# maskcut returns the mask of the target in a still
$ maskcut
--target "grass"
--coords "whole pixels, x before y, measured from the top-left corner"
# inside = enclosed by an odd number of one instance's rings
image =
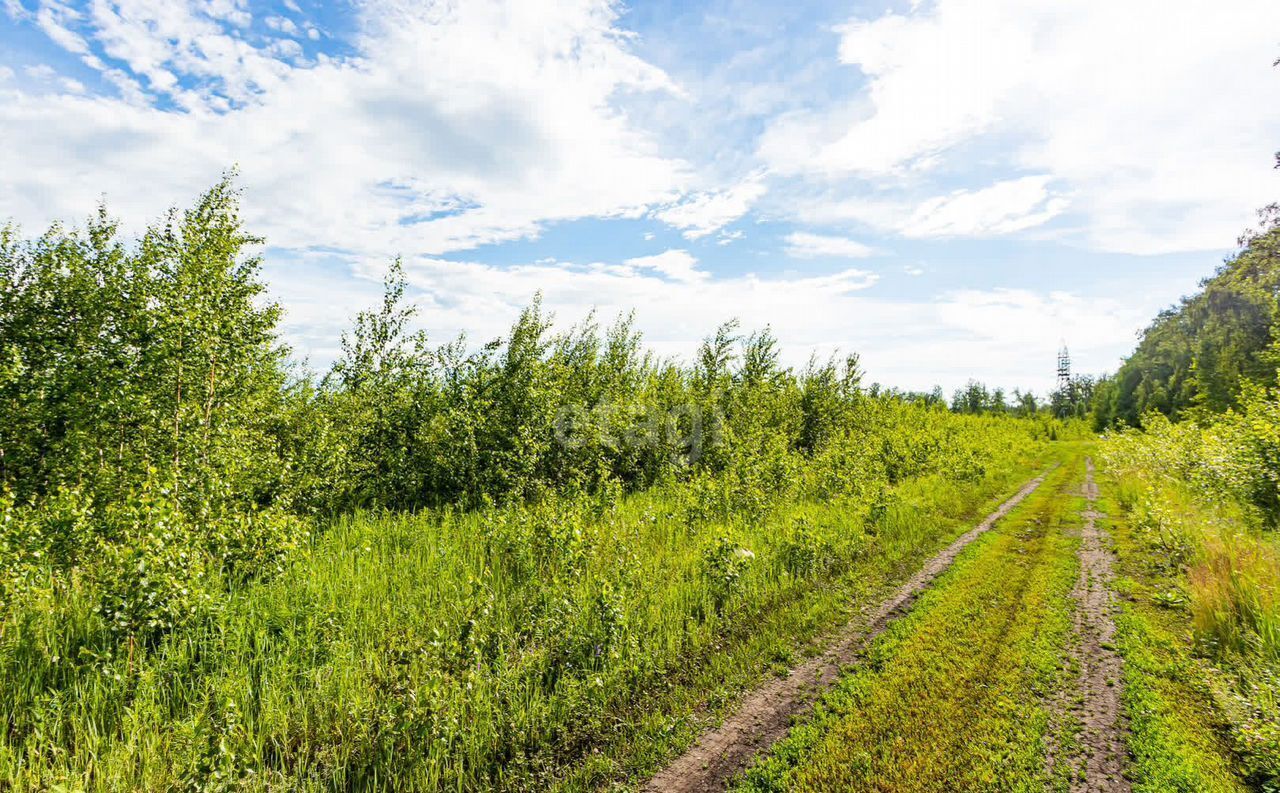
[[[1216,674],[1203,660],[1196,658],[1188,608],[1180,570],[1163,562],[1166,558],[1153,552],[1151,541],[1135,529],[1117,507],[1102,501],[1099,509],[1108,515],[1102,523],[1114,536],[1119,576],[1115,585],[1122,595],[1122,609],[1117,618],[1117,647],[1123,659],[1125,671],[1125,706],[1130,725],[1134,790],[1139,792],[1226,793],[1251,789],[1241,781],[1239,765],[1226,738],[1226,727],[1215,705]]]
[[[683,748],[740,692],[814,648],[816,640],[965,529],[1030,475],[1032,462],[1008,456],[978,481],[956,481],[938,474],[902,482],[872,516],[861,500],[781,503],[764,515],[706,514],[689,485],[662,488],[618,501],[562,500],[540,508],[349,517],[334,524],[302,558],[277,578],[237,591],[204,619],[149,646],[131,644],[90,657],[74,626],[88,622],[93,599],[79,596],[76,581],[50,586],[59,620],[32,611],[3,635],[4,710],[10,726],[0,739],[0,776],[13,789],[173,789],[196,786],[244,789],[584,789],[641,777]]]
[[[1065,531],[1080,519],[1067,487],[1078,483],[1082,467],[1076,451],[1070,465],[1061,469],[996,528],[969,546],[945,575],[920,598],[910,614],[897,622],[871,646],[865,663],[842,679],[822,701],[810,720],[798,726],[741,780],[740,790],[874,791],[1043,790],[1046,783],[1044,757],[1050,719],[1044,701],[1060,684],[1070,615],[1068,594],[1078,573],[1075,552],[1079,541]]]
[[[1115,503],[1113,522],[1120,545],[1128,603],[1119,627],[1133,659],[1135,747],[1140,773],[1147,790],[1237,790],[1241,778],[1252,789],[1280,791],[1280,544],[1257,505],[1241,499],[1233,484],[1263,475],[1246,444],[1233,444],[1216,437],[1216,427],[1157,424],[1150,434],[1124,433],[1107,441],[1105,457]]]

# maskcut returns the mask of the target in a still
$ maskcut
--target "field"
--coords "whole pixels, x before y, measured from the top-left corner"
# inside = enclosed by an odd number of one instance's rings
[[[109,790],[121,778],[158,790],[214,775],[242,784],[254,778],[263,786],[514,788],[559,784],[589,786],[643,772],[697,729],[691,714],[717,710],[768,672],[802,655],[813,640],[962,530],[1022,477],[1031,460],[1012,456],[980,479],[957,482],[935,473],[913,478],[892,489],[892,506],[870,519],[866,504],[798,499],[779,504],[762,517],[706,510],[695,487],[675,484],[607,503],[584,498],[545,506],[410,515],[362,514],[337,520],[315,538],[301,557],[272,579],[230,590],[215,613],[147,646],[126,640],[115,647],[93,639],[94,599],[87,588],[38,581],[36,588],[51,609],[32,607],[6,626],[6,704],[11,726],[3,759],[5,776],[39,786],[78,779]]]
[[[1072,488],[1079,485],[1082,466],[1078,457],[1054,473],[1037,493],[992,531],[975,542],[903,618],[869,647],[860,668],[844,678],[822,701],[814,717],[747,774],[743,789],[886,790],[985,789],[1036,789],[1045,766],[1044,757],[1050,722],[1046,695],[1057,686],[1069,627],[1069,592],[1075,579],[1077,539],[1070,536]]]
[[[867,383],[856,354],[787,368],[772,333],[719,325],[689,362],[655,359],[625,316],[602,331],[594,319],[561,331],[535,300],[502,339],[477,347],[461,339],[433,347],[414,327],[403,271],[392,266],[382,305],[358,315],[329,373],[298,371],[284,348],[228,182],[128,246],[104,214],[82,231],[56,229],[36,241],[0,236],[0,712],[0,790],[158,790],[1062,790],[1280,790],[1280,546],[1280,393],[1261,381],[1241,383],[1232,405],[1177,420],[1152,410],[1132,427],[1111,414],[1131,408],[1127,381],[1069,385],[1044,408],[971,383],[951,401]]]

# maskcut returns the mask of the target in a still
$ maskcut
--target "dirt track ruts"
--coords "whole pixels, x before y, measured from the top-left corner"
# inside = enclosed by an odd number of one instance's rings
[[[1112,554],[1103,542],[1103,532],[1097,525],[1099,514],[1095,511],[1098,489],[1093,477],[1094,465],[1087,459],[1084,492],[1086,503],[1079,555],[1082,570],[1071,596],[1075,602],[1072,653],[1080,670],[1076,688],[1080,698],[1079,720],[1082,728],[1079,740],[1085,756],[1075,759],[1070,790],[1074,793],[1105,791],[1128,792],[1132,787],[1124,775],[1128,762],[1122,702],[1122,660],[1114,648],[1115,625],[1112,616],[1115,601],[1110,587]]]
[[[689,793],[720,790],[759,753],[786,735],[792,718],[809,710],[820,692],[834,683],[843,668],[857,661],[863,648],[893,621],[907,611],[918,595],[955,560],[958,554],[1041,485],[1049,471],[1031,480],[974,528],[966,532],[930,560],[887,599],[862,614],[835,634],[825,651],[793,669],[785,676],[773,679],[746,695],[736,710],[717,727],[703,733],[693,746],[646,783],[643,789],[655,793]]]

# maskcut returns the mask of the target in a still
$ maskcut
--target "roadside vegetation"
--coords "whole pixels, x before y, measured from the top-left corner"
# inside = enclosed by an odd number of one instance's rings
[[[584,787],[651,772],[735,694],[792,658],[1018,486],[1065,428],[1051,417],[965,416],[926,400],[862,385],[856,358],[815,362],[799,372],[781,367],[773,335],[721,325],[689,365],[649,357],[626,317],[602,332],[593,321],[559,332],[535,300],[503,339],[477,346],[460,339],[434,346],[415,330],[402,270],[391,268],[383,304],[358,316],[331,371],[321,376],[294,367],[276,332],[280,310],[267,299],[230,184],[225,182],[127,245],[105,212],[82,230],[55,229],[30,242],[10,228],[0,233],[0,655],[0,780],[14,789],[294,789]]]
[[[745,775],[738,788],[745,791],[812,790],[924,791],[950,789],[977,790],[1042,790],[1047,782],[1044,758],[1050,723],[1046,700],[1063,682],[1063,654],[1070,623],[1069,596],[1078,569],[1075,553],[1079,540],[1067,531],[1080,525],[1078,490],[1083,476],[1083,460],[1074,449],[1067,465],[1057,470],[1036,493],[963,552],[949,571],[921,596],[911,611],[869,647],[864,662],[829,691],[813,714]]]
[[[1280,209],[1263,211],[1263,227],[1242,237],[1240,250],[1195,294],[1159,317],[1115,377],[1074,377],[1048,401],[1051,413],[1064,418],[1091,416],[1096,429],[1108,430],[1098,451],[1105,473],[1102,528],[1114,534],[1120,577],[1113,585],[1122,596],[1114,642],[1123,662],[1122,698],[1129,755],[1125,781],[1138,791],[1280,790],[1280,546],[1280,389]],[[1013,547],[1020,521],[1009,518],[1003,528],[971,547],[942,581],[872,647],[865,662],[838,683],[812,717],[803,720],[747,772],[739,786],[745,790],[1075,789],[1083,783],[1071,766],[1052,759],[1084,753],[1081,725],[1070,707],[1055,716],[1043,706],[1072,701],[1073,679],[1053,671],[1060,662],[1066,616],[1058,600],[1072,566],[1061,548],[1057,566],[1035,572],[1036,585],[1056,592],[1041,602],[1024,602],[1019,570],[1040,557],[1029,547]],[[1035,414],[1035,402],[972,382],[954,395],[953,410],[973,415]],[[1023,527],[1070,526],[1080,506],[1068,508],[1062,494],[1041,493],[1018,511]]]
[[[1190,421],[1173,424],[1159,416],[1148,416],[1146,432],[1127,431],[1110,438],[1104,455],[1122,516],[1133,600],[1126,623],[1137,670],[1172,677],[1179,685],[1195,687],[1214,704],[1213,717],[1223,728],[1247,778],[1267,789],[1280,785],[1280,604],[1280,547],[1275,534],[1280,404],[1276,394],[1257,391],[1244,397],[1240,414],[1234,411],[1200,425]],[[1146,686],[1157,701],[1155,709],[1180,708],[1183,697]],[[1180,789],[1207,789],[1190,782]]]
[[[793,732],[740,781],[746,789],[1069,789],[1066,766],[1046,767],[1050,744],[1071,753],[1079,730],[1051,718],[1052,697],[1070,688],[1069,637],[1084,455],[1099,458],[1125,600],[1117,619],[1134,788],[1141,790],[1280,790],[1280,390],[1280,228],[1275,211],[1199,294],[1159,318],[1115,378],[1077,377],[1047,400],[971,382],[951,398],[865,384],[856,354],[787,368],[771,332],[720,324],[687,363],[649,355],[628,317],[561,328],[535,298],[500,340],[429,340],[417,327],[405,269],[390,266],[382,303],[355,317],[333,366],[322,374],[295,363],[279,336],[280,308],[269,300],[230,178],[128,242],[104,210],[80,230],[57,226],[34,240],[0,228],[0,729],[0,788],[20,790],[594,789],[646,780],[767,676],[785,672],[1052,462],[1066,462],[1038,492],[971,546]]]
[[[1125,518],[1118,503],[1104,499],[1099,507],[1109,515],[1104,524],[1115,540],[1118,563],[1116,589],[1122,596],[1120,613],[1116,615],[1117,647],[1124,661],[1124,697],[1129,720],[1134,789],[1141,792],[1172,791],[1213,793],[1254,789],[1245,780],[1228,736],[1228,728],[1215,704],[1215,689],[1221,687],[1211,665],[1199,656],[1188,622],[1181,571],[1161,559],[1156,547]]]
[[[1135,353],[1098,393],[1093,413],[1098,427],[1117,425],[1105,440],[1101,453],[1110,493],[1126,601],[1118,625],[1126,675],[1138,788],[1145,790],[1236,790],[1243,780],[1251,789],[1280,790],[1280,486],[1280,392],[1275,388],[1280,356],[1280,210],[1272,206],[1262,213],[1264,227],[1241,238],[1241,250],[1203,283],[1202,291],[1161,315],[1145,333]]]

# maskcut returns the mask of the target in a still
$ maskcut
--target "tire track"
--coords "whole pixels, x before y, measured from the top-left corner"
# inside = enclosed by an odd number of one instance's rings
[[[917,596],[955,560],[959,553],[1009,512],[1042,484],[1055,466],[1022,487],[977,526],[962,535],[930,560],[891,596],[839,630],[825,651],[791,670],[785,677],[773,679],[746,695],[735,712],[719,726],[704,733],[689,750],[648,781],[643,789],[652,793],[695,793],[724,790],[730,780],[760,752],[786,735],[793,717],[809,711],[820,693],[835,682],[843,668],[857,661],[865,645],[884,631],[891,622],[908,611]]]
[[[1071,695],[1077,695],[1070,704],[1081,728],[1078,740],[1083,756],[1057,758],[1053,744],[1048,759],[1050,772],[1058,761],[1067,764],[1071,771],[1070,792],[1075,793],[1106,791],[1129,793],[1131,785],[1125,774],[1128,765],[1127,734],[1122,702],[1122,660],[1113,645],[1116,628],[1112,617],[1114,598],[1110,585],[1112,578],[1112,554],[1104,542],[1104,532],[1096,525],[1100,514],[1094,509],[1099,493],[1094,477],[1094,466],[1091,459],[1086,459],[1086,473],[1083,494],[1086,500],[1079,553],[1080,575],[1071,595],[1075,603],[1071,645],[1068,652],[1080,671],[1074,690],[1065,692],[1055,703],[1054,721],[1061,723]]]

